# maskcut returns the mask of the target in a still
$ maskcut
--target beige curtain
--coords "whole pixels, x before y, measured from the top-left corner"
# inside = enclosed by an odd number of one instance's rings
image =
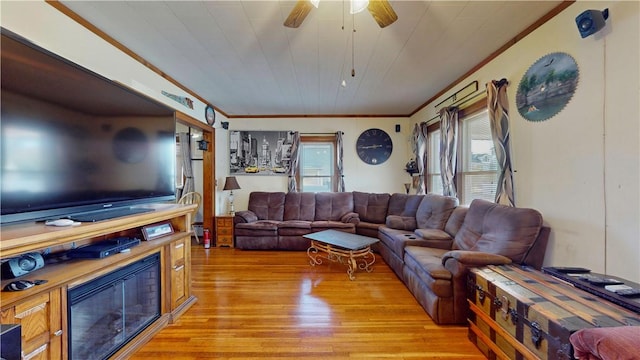
[[[440,109],[440,128],[441,132],[440,143],[440,166],[443,190],[443,195],[448,196],[456,197],[457,193],[454,179],[456,174],[457,152],[458,117],[458,109],[454,107]]]
[[[297,182],[296,177],[296,172],[298,168],[299,159],[300,135],[298,131],[293,132],[292,139],[292,143],[290,152],[290,164],[288,176],[288,192],[297,192],[298,190]]]
[[[427,176],[426,178],[428,156],[427,151],[428,151],[427,140],[427,126],[424,122],[419,124],[415,124],[412,135],[413,139],[415,160],[417,165],[419,178],[418,181],[418,185],[416,190],[416,194],[426,194],[427,190]]]
[[[343,134],[341,130],[336,133],[336,152],[337,150],[336,159],[336,166],[338,173],[338,181],[337,192],[344,192],[345,188],[343,168],[343,154],[344,156],[343,147],[343,140],[342,136]]]
[[[511,160],[509,123],[509,114],[507,94],[508,81],[505,78],[498,81],[494,80],[487,84],[487,103],[491,129],[499,170],[495,201],[496,203],[511,206],[515,206],[515,197],[513,179],[513,174]]]

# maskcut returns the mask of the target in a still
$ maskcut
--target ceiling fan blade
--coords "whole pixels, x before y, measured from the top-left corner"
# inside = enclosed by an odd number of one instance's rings
[[[310,1],[306,0],[298,0],[295,6],[285,21],[284,26],[292,28],[298,28],[302,23],[306,17],[313,7]]]
[[[370,0],[369,2],[368,9],[370,13],[381,28],[383,28],[393,23],[399,18],[391,6],[388,0]]]

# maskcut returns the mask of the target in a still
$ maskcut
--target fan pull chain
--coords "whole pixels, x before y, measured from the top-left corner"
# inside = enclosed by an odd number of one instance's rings
[[[352,20],[353,18],[352,25],[352,67],[351,76],[354,77],[355,77],[355,63],[354,59],[355,55],[354,56],[355,50],[355,31],[356,33],[355,24],[355,14],[352,14]]]
[[[342,13],[342,29],[344,32],[345,26],[345,0],[343,0],[342,3],[343,10]]]

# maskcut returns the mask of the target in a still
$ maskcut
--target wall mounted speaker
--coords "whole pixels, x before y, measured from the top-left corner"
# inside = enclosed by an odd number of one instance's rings
[[[401,127],[400,124],[396,124],[395,127],[395,132],[398,133],[401,131]]]
[[[32,271],[42,268],[44,265],[44,260],[41,254],[36,252],[28,253],[15,258],[12,258],[1,264],[1,274],[3,279],[16,278],[25,275]]]
[[[221,122],[221,124],[223,128],[224,129],[228,129],[229,125],[229,122]]]
[[[587,10],[578,15],[575,20],[579,31],[582,38],[585,38],[601,30],[605,25],[605,21],[609,15],[608,9],[604,9],[603,11],[593,10]]]

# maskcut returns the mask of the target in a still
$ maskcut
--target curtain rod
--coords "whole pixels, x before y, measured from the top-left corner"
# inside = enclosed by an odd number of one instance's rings
[[[466,96],[451,104],[450,106],[459,105],[465,104],[466,103],[478,97],[486,94],[486,90],[471,96],[471,94],[470,94]],[[439,115],[437,115],[426,121],[426,123],[429,123],[439,118]]]
[[[334,135],[337,133],[335,132],[329,132],[325,133],[300,133],[300,135]],[[293,131],[289,133],[291,134],[295,133]],[[339,132],[343,135],[344,135],[344,132]]]
[[[462,100],[479,89],[478,82],[479,81],[475,80],[470,83],[443,100],[439,103],[434,106],[434,108],[437,108],[445,102],[451,99],[455,101],[452,104],[456,102],[456,101],[460,101]],[[475,85],[475,89],[470,93],[464,96],[461,99],[457,99],[458,94],[465,90],[466,89],[471,87]]]

